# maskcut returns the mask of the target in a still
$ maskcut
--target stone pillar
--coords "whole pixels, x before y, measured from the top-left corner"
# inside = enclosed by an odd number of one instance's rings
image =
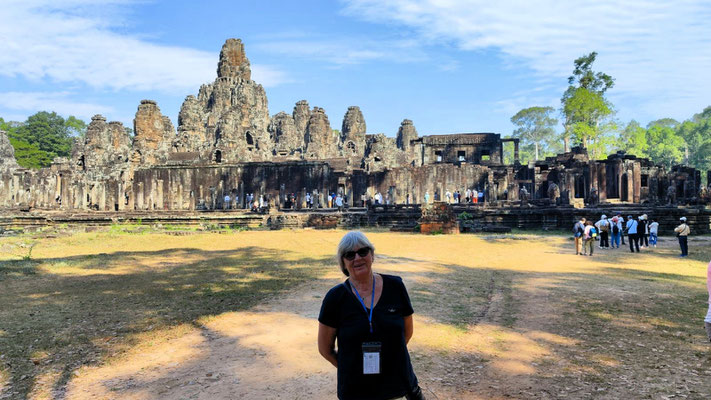
[[[519,158],[519,139],[514,139],[514,163],[516,163],[516,164],[520,163]]]
[[[238,190],[239,202],[238,207],[241,208],[245,208],[246,201],[244,189],[244,184],[242,181],[238,182]]]
[[[598,189],[599,201],[602,202],[607,200],[607,193],[606,164],[600,163],[598,166],[598,172],[597,174],[598,178],[598,182],[599,188]]]
[[[102,183],[98,189],[98,210],[99,210],[103,211],[108,210],[107,203],[106,183]]]
[[[136,209],[140,210],[144,210],[145,208],[144,193],[144,186],[143,182],[139,182],[136,186],[137,192],[136,190],[135,197]]]
[[[641,165],[636,161],[633,165],[632,174],[633,194],[632,201],[635,203],[640,203],[641,193]]]

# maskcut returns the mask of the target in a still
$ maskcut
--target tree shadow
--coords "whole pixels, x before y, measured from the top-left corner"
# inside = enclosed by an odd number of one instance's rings
[[[62,398],[67,383],[76,369],[83,365],[94,365],[117,349],[125,349],[134,345],[136,334],[187,323],[196,323],[200,318],[232,311],[245,310],[297,284],[317,277],[321,268],[332,263],[331,257],[320,258],[298,257],[289,252],[259,247],[249,247],[232,250],[209,251],[189,248],[142,252],[119,252],[96,255],[38,259],[31,265],[21,261],[5,263],[2,300],[5,306],[0,313],[0,346],[8,359],[10,380],[7,392],[17,399],[27,399],[36,383],[37,374],[52,369],[61,369],[60,377],[54,382],[52,393],[55,398]],[[62,274],[62,269],[71,266],[88,274]],[[146,260],[168,260],[165,264],[151,265]],[[42,272],[36,271],[38,263],[51,266]],[[128,266],[125,271],[113,271]]]

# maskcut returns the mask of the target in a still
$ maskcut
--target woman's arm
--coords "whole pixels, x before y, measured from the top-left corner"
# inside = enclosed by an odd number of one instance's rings
[[[337,332],[336,328],[333,328],[323,324],[324,323],[319,323],[318,340],[318,345],[319,353],[328,361],[335,367],[337,367],[337,360],[335,348],[336,332]]]
[[[412,315],[408,315],[410,316],[404,317],[404,331],[406,344],[408,344],[410,340],[413,335],[414,328],[413,323],[413,319]]]

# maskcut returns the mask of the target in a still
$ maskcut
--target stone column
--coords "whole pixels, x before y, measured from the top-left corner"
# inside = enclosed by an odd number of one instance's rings
[[[641,193],[641,165],[636,161],[633,165],[632,173],[633,187],[633,194],[632,198],[634,203],[640,203]]]

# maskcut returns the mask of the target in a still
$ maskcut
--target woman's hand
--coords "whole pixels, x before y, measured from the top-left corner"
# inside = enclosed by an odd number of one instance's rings
[[[319,322],[318,341],[318,345],[319,353],[328,361],[335,367],[337,367],[337,354],[335,350],[335,344],[337,329],[320,323]]]
[[[408,315],[410,316],[404,317],[404,330],[406,345],[408,344],[410,340],[413,335],[414,329],[413,323],[413,319],[412,315]]]

